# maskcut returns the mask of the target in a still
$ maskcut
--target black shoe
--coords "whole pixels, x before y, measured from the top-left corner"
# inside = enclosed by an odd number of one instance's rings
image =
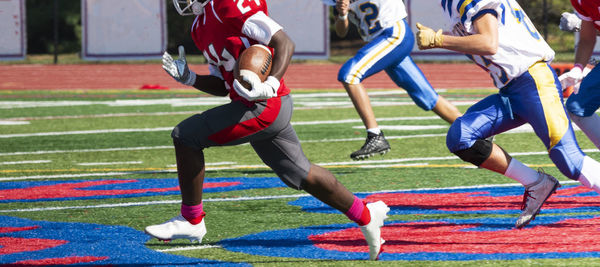
[[[386,153],[390,150],[390,146],[388,142],[385,138],[382,131],[379,135],[371,134],[373,133],[368,133],[368,135],[365,144],[358,150],[352,153],[350,156],[353,160],[360,160],[368,158],[376,154],[382,155]]]

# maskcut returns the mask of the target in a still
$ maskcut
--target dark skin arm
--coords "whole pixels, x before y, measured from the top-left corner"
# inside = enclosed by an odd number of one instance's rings
[[[197,75],[196,80],[193,87],[203,92],[216,96],[227,96],[229,93],[225,86],[224,81],[218,77],[210,75]]]
[[[291,59],[295,49],[295,44],[284,31],[280,30],[272,36],[271,40],[267,46],[274,48],[273,63],[270,75],[275,77],[280,80],[283,76],[287,69],[291,61]]]
[[[272,47],[274,50],[273,64],[270,76],[273,76],[280,80],[282,78],[288,67],[295,49],[295,44],[284,31],[281,30],[274,34],[268,46]],[[227,96],[229,92],[227,91],[223,80],[215,76],[209,75],[197,75],[194,87],[199,90],[212,95],[219,96]]]

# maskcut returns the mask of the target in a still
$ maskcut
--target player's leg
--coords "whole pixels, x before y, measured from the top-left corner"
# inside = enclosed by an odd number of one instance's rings
[[[405,89],[411,98],[418,106],[424,110],[431,110],[450,124],[457,118],[462,115],[458,109],[443,97],[438,95],[426,78],[420,69],[413,61],[411,57],[407,56],[398,64],[387,68],[386,72],[397,85]]]
[[[370,99],[362,83],[354,84],[342,83],[347,92],[355,108],[367,130],[376,131],[380,131],[378,124],[371,105]],[[377,134],[380,132],[373,132]]]
[[[351,158],[355,160],[364,159],[376,154],[384,154],[391,149],[389,145],[377,123],[368,94],[361,82],[368,77],[383,70],[389,66],[397,63],[409,53],[412,48],[412,44],[405,43],[405,37],[408,37],[405,23],[399,21],[396,25],[385,30],[381,34],[359,50],[356,55],[346,62],[341,68],[338,74],[338,79],[344,86],[367,130],[367,138],[364,145],[358,150],[351,154]]]
[[[449,129],[447,137],[447,145],[450,151],[463,160],[483,168],[499,173],[524,185],[526,189],[524,200],[523,210],[517,221],[516,225],[519,229],[533,219],[549,195],[553,193],[558,183],[554,178],[542,172],[537,172],[511,156],[499,146],[486,139],[486,138],[517,127],[526,122],[516,115],[512,116],[511,110],[503,100],[502,96],[495,94],[484,99],[474,105],[462,116],[456,119]]]
[[[256,136],[273,122],[269,120],[262,120],[260,115],[274,112],[278,112],[278,98],[270,100],[276,108],[269,108],[262,106],[252,110],[239,102],[234,102],[214,108],[188,118],[177,125],[172,132],[172,137],[174,141],[178,176],[182,201],[179,215],[164,223],[146,227],[146,233],[161,240],[182,239],[189,239],[193,241],[201,241],[206,232],[202,202],[202,192],[205,169],[203,149],[212,146],[236,145],[250,141],[252,136]],[[260,123],[253,122],[260,119]],[[274,116],[262,116],[269,118]]]
[[[581,83],[578,94],[572,94],[567,100],[566,105],[570,118],[586,135],[594,144],[598,148],[600,149],[600,117],[595,113],[600,106],[600,65],[596,65]]]
[[[572,127],[570,123],[564,106],[562,103],[562,95],[559,82],[553,69],[545,64],[537,64],[530,69],[528,73],[532,78],[530,79],[521,79],[520,82],[526,82],[531,79],[532,87],[537,90],[529,91],[520,91],[520,96],[513,101],[519,103],[514,112],[520,112],[533,127],[537,135],[547,148],[551,159],[560,171],[567,177],[573,180],[577,180],[586,186],[600,192],[600,163],[587,156],[581,150],[578,144]]]
[[[376,259],[380,251],[382,242],[379,231],[389,209],[383,202],[379,202],[366,204],[355,196],[340,183],[331,172],[319,166],[310,163],[303,152],[298,137],[285,116],[291,116],[291,98],[283,100],[290,102],[284,106],[290,107],[282,111],[276,123],[287,123],[283,129],[276,131],[276,135],[269,138],[252,141],[251,144],[264,163],[271,167],[287,186],[299,190],[304,190],[319,200],[343,213],[350,219],[360,225],[370,248],[370,259]],[[278,129],[278,125],[273,126]]]

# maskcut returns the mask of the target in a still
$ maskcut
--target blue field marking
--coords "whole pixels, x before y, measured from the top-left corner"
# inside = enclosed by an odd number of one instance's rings
[[[0,241],[3,252],[9,250],[13,253],[0,253],[0,265],[9,264],[25,261],[32,265],[59,263],[73,258],[78,259],[102,259],[89,262],[72,263],[76,265],[84,264],[92,266],[105,265],[128,266],[187,266],[198,265],[231,266],[249,266],[251,265],[187,257],[158,252],[147,248],[144,244],[151,238],[144,233],[125,226],[112,226],[96,224],[37,221],[26,219],[4,216],[0,216]],[[63,243],[58,245],[52,245],[48,248],[30,251],[32,244],[51,244],[57,242]]]
[[[93,199],[124,198],[169,195],[176,195],[180,194],[177,178],[166,178],[164,179],[118,179],[84,180],[44,181],[29,181],[7,182],[0,183],[0,203],[74,200]],[[204,193],[209,193],[256,189],[273,188],[282,188],[287,186],[278,178],[274,177],[258,177],[254,178],[240,177],[233,177],[229,178],[205,178],[205,184]]]

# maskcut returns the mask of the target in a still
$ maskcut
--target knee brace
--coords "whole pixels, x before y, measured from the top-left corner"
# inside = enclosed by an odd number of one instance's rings
[[[479,167],[490,155],[492,151],[493,144],[490,140],[480,139],[475,141],[475,142],[470,148],[454,152],[454,154],[464,161],[471,163]]]

